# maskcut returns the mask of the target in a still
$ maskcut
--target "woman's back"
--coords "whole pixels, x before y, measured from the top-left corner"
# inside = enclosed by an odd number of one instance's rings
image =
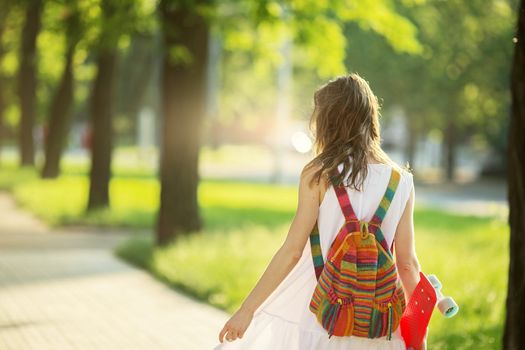
[[[370,221],[376,210],[384,194],[387,187],[392,169],[391,165],[376,163],[378,164],[368,164],[368,173],[363,183],[362,192],[346,187],[352,207],[358,219],[364,221]],[[329,187],[324,196],[319,208],[318,226],[320,235],[322,253],[324,258],[326,258],[327,252],[337,233],[343,224],[345,219],[341,210],[333,187]],[[391,204],[386,214],[382,224],[382,231],[389,246],[391,246],[399,220],[403,212],[413,186],[413,179],[411,174],[402,170],[399,184]],[[341,173],[342,170],[342,164],[339,164],[338,168]]]

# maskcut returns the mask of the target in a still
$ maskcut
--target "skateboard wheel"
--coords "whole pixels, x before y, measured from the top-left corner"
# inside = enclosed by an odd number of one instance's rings
[[[438,276],[431,274],[433,275],[428,275],[427,277],[429,281],[437,292],[439,290],[442,288],[442,284],[441,283],[437,277]]]
[[[450,318],[454,316],[458,313],[459,309],[459,307],[452,297],[446,297],[439,301],[438,305],[437,305],[439,310],[445,317]]]

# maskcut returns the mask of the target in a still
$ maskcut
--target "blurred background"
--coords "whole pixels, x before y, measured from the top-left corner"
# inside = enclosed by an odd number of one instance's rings
[[[130,319],[145,311],[162,320],[160,309],[132,309],[141,303],[112,293],[134,289],[125,281],[116,282],[115,275],[139,273],[122,260],[144,269],[185,296],[184,305],[210,304],[202,319],[219,319],[207,328],[211,336],[193,349],[210,347],[226,314],[235,311],[257,280],[286,235],[296,207],[298,178],[303,166],[312,158],[312,136],[308,127],[315,88],[339,75],[356,72],[366,79],[380,100],[383,148],[399,164],[409,164],[415,174],[417,246],[424,272],[436,273],[463,309],[455,319],[432,318],[431,349],[499,349],[503,323],[508,241],[506,182],[507,141],[510,107],[510,69],[517,10],[516,0],[364,0],[360,1],[268,0],[211,1],[139,0],[0,0],[0,205],[0,322],[0,338],[7,349],[49,349],[80,343],[86,348],[152,348],[142,337],[128,344],[122,335],[109,334],[106,338],[88,336],[101,333],[83,320],[83,313],[47,313],[46,320],[63,317],[78,328],[59,329],[56,340],[35,340],[36,334],[50,332],[37,326],[6,327],[43,316],[38,308],[22,316],[19,305],[61,287],[42,284],[21,292],[15,288],[22,280],[27,289],[37,280],[59,280],[75,291],[81,281],[96,289],[110,275],[116,286],[90,298],[107,305],[126,300]],[[182,326],[176,336],[157,327],[148,339],[155,339],[157,348],[192,348],[180,340],[189,337]],[[502,236],[495,241],[486,228]],[[171,305],[170,293],[162,296]],[[56,298],[57,306],[68,298]],[[487,255],[494,259],[485,267]],[[143,281],[133,286],[158,282]]]

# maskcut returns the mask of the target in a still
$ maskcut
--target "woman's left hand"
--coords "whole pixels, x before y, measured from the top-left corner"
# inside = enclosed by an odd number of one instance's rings
[[[254,313],[241,307],[226,323],[221,331],[219,335],[219,339],[221,344],[226,333],[226,340],[232,341],[238,338],[242,338],[246,330],[250,324],[252,320]]]

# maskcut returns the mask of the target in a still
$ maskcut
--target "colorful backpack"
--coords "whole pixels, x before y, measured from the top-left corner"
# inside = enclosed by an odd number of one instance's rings
[[[358,220],[351,206],[348,194],[343,185],[337,186],[334,181],[335,176],[331,178],[341,209],[346,220],[337,234],[327,254],[327,260],[324,264],[321,249],[317,221],[310,235],[310,242],[317,283],[309,305],[310,311],[314,313],[318,321],[328,332],[329,336],[353,336],[371,338],[387,336],[388,341],[399,325],[405,306],[405,296],[398,277],[396,265],[392,255],[393,249],[389,248],[381,230],[381,224],[393,198],[400,179],[400,173],[393,168],[390,180],[384,196],[371,221],[367,222]],[[336,167],[334,174],[339,173]]]

